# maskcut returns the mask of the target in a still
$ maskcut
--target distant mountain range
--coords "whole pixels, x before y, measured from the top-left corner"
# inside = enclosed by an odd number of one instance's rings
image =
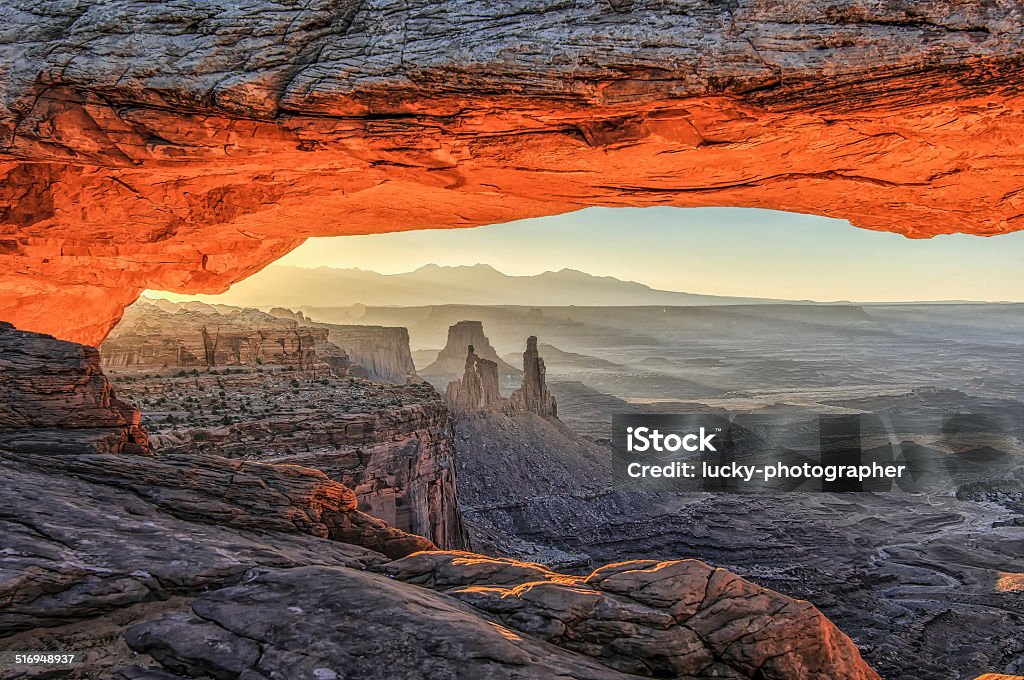
[[[407,273],[386,275],[356,268],[339,269],[324,267],[312,269],[288,266],[271,266],[234,286],[217,300],[226,304],[261,307],[343,306],[361,303],[368,306],[415,306],[449,304],[549,306],[605,306],[670,305],[676,306],[775,303],[781,300],[719,296],[660,290],[639,283],[567,269],[528,276],[509,276],[486,264],[450,267],[429,264]]]

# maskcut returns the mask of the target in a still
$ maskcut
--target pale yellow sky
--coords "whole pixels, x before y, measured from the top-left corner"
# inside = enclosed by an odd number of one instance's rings
[[[798,299],[875,301],[964,299],[983,300],[1024,300],[1024,233],[986,238],[957,235],[915,241],[897,235],[858,229],[841,220],[763,210],[723,208],[684,209],[668,208],[626,209],[590,208],[579,212],[472,229],[432,230],[375,235],[311,239],[277,263],[306,267],[357,267],[384,273],[407,272],[426,264],[454,265],[489,264],[510,275],[527,275],[566,268],[641,282],[656,288],[708,294]],[[172,296],[176,298],[215,300],[215,296]]]

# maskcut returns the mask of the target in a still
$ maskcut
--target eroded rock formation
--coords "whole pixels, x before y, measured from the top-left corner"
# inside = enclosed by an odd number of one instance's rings
[[[408,330],[404,327],[316,324],[329,329],[328,339],[343,349],[349,357],[351,362],[350,372],[374,381],[401,384],[418,379],[411,353]]]
[[[45,452],[86,449],[99,452],[147,454],[149,450],[147,433],[140,425],[140,412],[116,397],[101,367],[99,354],[95,349],[37,334],[16,330],[9,324],[0,321],[0,447],[18,451]]]
[[[499,361],[485,359],[478,355],[473,344],[468,345],[463,377],[448,384],[445,394],[445,400],[454,413],[461,416],[504,413],[513,417],[531,413],[546,418],[557,418],[557,408],[555,399],[548,390],[545,380],[545,368],[543,359],[539,356],[536,336],[529,336],[523,358],[522,384],[507,400],[500,395],[500,371]],[[472,329],[474,335],[483,336],[482,324],[476,332],[478,322],[461,322],[449,330],[449,346],[453,345],[453,336],[462,336],[466,328]],[[438,360],[425,370],[437,371],[440,365],[449,363],[443,351]],[[495,353],[488,345],[489,353]]]
[[[0,459],[8,463],[11,474],[27,474],[30,467],[42,479],[51,474],[73,476],[79,479],[128,491],[175,517],[239,528],[299,533],[368,546],[377,551],[396,555],[434,546],[429,540],[400,531],[357,510],[355,493],[318,471],[295,466],[274,466],[197,453],[149,455],[148,435],[139,425],[139,411],[117,399],[101,369],[97,350],[42,335],[15,330],[3,323],[0,327],[0,383],[4,391],[0,396]]]
[[[543,417],[557,418],[557,408],[555,399],[548,390],[545,379],[546,373],[543,359],[539,356],[536,336],[530,336],[527,340],[527,347],[523,355],[523,379],[522,386],[513,392],[505,408],[506,412],[510,415],[516,415],[524,413],[534,413]]]
[[[468,348],[463,378],[450,383],[446,389],[445,400],[451,410],[458,415],[469,415],[475,413],[500,410],[505,402],[500,393],[500,386],[497,362],[479,357],[472,343]]]
[[[1016,140],[1024,136],[1023,16],[1014,0],[971,3],[949,0],[800,4],[745,0],[729,4],[668,5],[654,0],[562,5],[441,2],[328,2],[282,10],[214,1],[177,16],[163,5],[126,0],[84,2],[70,7],[5,0],[10,31],[1,37],[0,188],[0,319],[96,345],[142,289],[216,293],[285,253],[308,236],[486,224],[598,205],[737,205],[816,213],[849,219],[857,225],[920,237],[938,233],[1001,234],[1024,227],[1023,160]]]
[[[444,388],[450,381],[464,376],[468,354],[471,346],[476,357],[495,363],[499,379],[519,376],[520,372],[500,358],[485,334],[482,321],[458,321],[449,327],[446,344],[434,362],[419,372],[423,377],[435,383],[440,388]]]
[[[329,331],[267,314],[255,309],[220,307],[191,303],[178,306],[163,300],[161,305],[142,299],[129,307],[120,322],[100,346],[104,367],[111,368],[152,369],[173,368],[203,368],[270,365],[287,366],[300,371],[339,376],[347,376],[350,361],[345,352],[328,340]]]
[[[315,325],[301,314],[278,308],[272,316],[250,308],[140,300],[129,311],[100,348],[105,365],[120,385],[120,394],[145,409],[153,450],[163,454],[208,453],[252,461],[295,463],[317,469],[352,489],[364,511],[404,531],[426,537],[445,548],[468,548],[456,496],[450,416],[438,394],[427,384],[405,384],[412,376],[407,331],[403,328],[356,327],[350,335],[347,327]],[[336,378],[367,372],[327,338],[336,331],[373,371],[402,384],[390,385]],[[204,370],[197,373],[161,370],[196,366]]]
[[[568,577],[536,565],[509,560],[483,559],[471,553],[418,553],[381,567],[391,577],[433,588],[494,616],[501,624],[541,640],[593,657],[604,665],[624,673],[660,677],[814,678],[874,679],[878,677],[861,659],[857,648],[812,605],[763,589],[725,570],[713,568],[696,560],[667,561],[635,560],[609,565],[582,577]]]
[[[404,531],[426,537],[441,547],[468,548],[456,492],[455,453],[450,416],[439,395],[426,383],[398,386],[369,383],[363,380],[295,381],[288,372],[272,375],[256,373],[173,378],[133,379],[120,385],[121,394],[137,402],[153,404],[155,396],[164,401],[148,415],[153,450],[159,453],[206,453],[253,461],[299,465],[315,469],[352,489],[362,511]],[[221,412],[229,414],[224,423]]]

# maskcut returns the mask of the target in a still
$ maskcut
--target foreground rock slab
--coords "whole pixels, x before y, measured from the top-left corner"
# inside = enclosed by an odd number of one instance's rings
[[[494,616],[501,623],[522,632],[598,659],[605,665],[627,673],[663,677],[803,678],[828,677],[853,679],[878,677],[862,660],[855,645],[810,604],[761,588],[731,573],[696,560],[667,561],[635,560],[605,566],[584,577],[569,577],[532,565],[506,560],[486,560],[477,555],[454,552],[419,553],[382,566],[384,572],[398,578],[429,585]]]

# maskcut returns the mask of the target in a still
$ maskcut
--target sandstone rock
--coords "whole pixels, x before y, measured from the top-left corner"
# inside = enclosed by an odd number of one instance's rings
[[[200,492],[195,484],[174,486],[175,479],[204,474],[202,459],[190,467],[182,463],[172,468],[175,477],[164,476],[168,466],[132,466],[107,483],[106,473],[126,462],[155,462],[139,456],[94,456],[61,469],[22,461],[23,455],[0,450],[0,479],[6,492],[0,496],[0,598],[6,603],[0,616],[0,638],[33,627],[59,625],[137,603],[197,592],[241,579],[246,571],[258,565],[280,567],[313,564],[335,564],[362,568],[385,561],[384,555],[360,547],[319,538],[288,521],[272,517],[287,501],[281,494],[269,506],[267,494],[255,493],[247,510],[219,498],[215,483]],[[144,487],[150,490],[144,499],[135,493]]]
[[[300,311],[296,311],[281,307],[272,307],[267,313],[275,317],[295,320],[296,321],[303,325],[310,325],[310,320]]]
[[[104,368],[207,368],[271,364],[291,367],[301,371],[329,375],[343,376],[348,374],[349,359],[342,350],[328,340],[329,333],[325,330],[251,309],[224,307],[217,309],[207,305],[184,304],[172,309],[141,300],[127,309],[125,315],[100,347]]]
[[[403,384],[411,380],[418,380],[411,353],[408,330],[401,327],[394,327],[323,324],[316,324],[328,328],[328,339],[346,352],[352,363],[352,373],[379,382]]]
[[[445,388],[450,381],[460,378],[464,375],[470,346],[478,358],[496,363],[498,376],[501,380],[519,376],[520,371],[500,359],[484,332],[483,325],[481,321],[461,321],[449,327],[446,344],[439,354],[436,360],[420,372],[423,377],[437,385],[439,389]]]
[[[430,552],[418,552],[383,566],[381,571],[388,576],[405,582],[443,591],[450,589],[478,585],[510,587],[530,582],[564,580],[572,581],[572,577],[566,577],[538,564],[509,559],[486,557],[475,553],[454,551],[434,551]]]
[[[545,365],[537,350],[537,339],[534,335],[527,338],[527,348],[523,355],[523,382],[521,388],[513,392],[505,408],[507,413],[514,415],[525,413],[534,413],[543,417],[557,418],[557,407],[554,397],[549,393],[545,379]]]
[[[19,452],[17,458],[36,467],[131,491],[176,517],[245,529],[300,533],[364,546],[387,555],[396,556],[434,547],[428,539],[403,532],[357,510],[357,500],[353,491],[316,470],[297,466],[251,463],[205,454],[180,455],[171,454],[152,457],[81,453],[59,455]]]
[[[101,452],[148,453],[148,435],[140,425],[140,414],[135,408],[117,399],[100,365],[100,356],[95,349],[55,339],[51,337],[17,330],[9,324],[0,321],[0,448],[51,453],[61,450],[85,448]]]
[[[500,396],[500,385],[497,362],[479,357],[476,353],[473,345],[469,345],[465,365],[465,371],[461,379],[449,383],[445,393],[445,401],[455,415],[465,416],[486,411],[499,411],[506,401]]]
[[[584,657],[521,635],[480,616],[479,612],[443,595],[364,572],[344,568],[312,567],[264,571],[244,584],[211,592],[192,602],[193,614],[172,615],[131,628],[125,637],[133,648],[157,658],[169,669],[196,677],[202,676],[280,679],[288,678],[318,680],[347,678],[416,680],[427,677],[459,678],[609,680],[627,677]]]
[[[528,563],[515,571],[506,559],[486,567],[462,553],[433,553],[425,557],[419,553],[382,566],[386,574],[443,590],[453,597],[485,611],[510,628],[594,658],[605,665],[627,673],[673,677],[801,678],[822,677],[875,679],[879,677],[861,659],[856,647],[811,605],[756,586],[735,575],[694,560],[672,561],[629,561],[602,568],[585,577],[565,577]],[[466,586],[457,586],[452,572],[469,577]]]
[[[278,11],[274,5],[218,2],[180,11],[136,0],[90,1],[69,8],[6,0],[8,32],[0,36],[2,157],[0,317],[25,327],[96,345],[142,289],[216,293],[286,253],[307,237],[430,227],[465,227],[564,212],[592,205],[732,205],[815,213],[849,219],[856,225],[919,237],[958,231],[983,235],[1015,231],[1023,226],[1020,186],[1024,163],[1014,141],[1024,135],[1019,47],[1024,37],[1024,19],[1012,0],[965,4],[957,0],[803,3],[742,0],[729,4],[668,4],[652,0],[564,5],[440,2],[321,3]]]
[[[703,677],[874,677],[850,642],[810,606],[754,586],[729,573],[692,562],[619,564],[593,573],[589,578],[565,576],[538,566],[459,552],[439,553],[428,540],[404,533],[357,510],[356,493],[318,471],[296,466],[262,464],[203,454],[134,455],[98,452],[96,445],[70,442],[58,450],[0,448],[0,536],[4,536],[0,557],[0,637],[31,649],[39,627],[55,627],[46,637],[55,644],[87,640],[89,624],[97,624],[92,646],[112,645],[111,632],[127,629],[123,638],[151,668],[134,664],[116,669],[117,655],[91,655],[88,676],[159,680],[175,677],[316,678],[418,678],[431,674],[455,677],[610,679],[693,667]],[[37,401],[47,412],[26,420],[8,416],[25,437],[63,422],[68,403],[52,404],[54,385],[86,386],[85,395],[105,394],[114,403],[94,350],[5,327],[3,357],[22,410],[34,413]],[[63,357],[56,380],[40,381],[38,394],[23,377],[46,366],[47,351]],[[365,573],[380,568],[386,576]]]
[[[314,468],[352,489],[363,511],[402,530],[426,537],[445,549],[468,547],[456,494],[455,457],[451,417],[439,395],[426,382],[395,385],[372,383],[359,379],[299,379],[293,371],[244,371],[238,370],[186,376],[114,374],[120,396],[144,407],[153,450],[161,454],[213,454],[250,461],[293,464]]]

